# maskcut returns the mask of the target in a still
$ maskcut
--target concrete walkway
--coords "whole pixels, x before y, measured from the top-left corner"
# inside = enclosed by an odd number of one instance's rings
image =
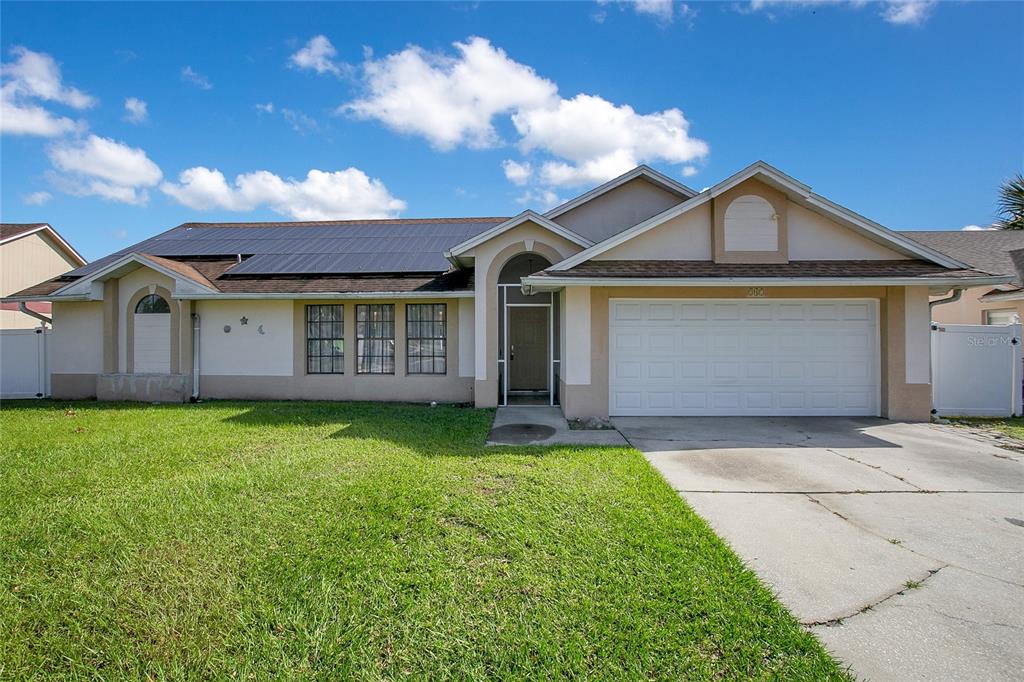
[[[487,441],[487,445],[564,445],[628,447],[627,442],[617,430],[571,430],[559,407],[510,406],[498,408],[492,428]]]
[[[875,680],[1019,680],[1024,668],[1024,455],[1000,448],[954,427],[895,423],[874,419],[807,418],[619,418],[616,426],[780,597],[790,610],[860,677]]]

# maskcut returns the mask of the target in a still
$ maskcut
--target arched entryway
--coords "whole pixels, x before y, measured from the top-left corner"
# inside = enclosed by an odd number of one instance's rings
[[[549,267],[551,261],[535,253],[523,253],[512,257],[502,268],[498,276],[499,405],[557,405],[558,349],[558,320],[557,297],[547,292],[526,296],[521,289],[521,278]]]
[[[171,312],[169,303],[165,298],[155,293],[144,295],[134,306],[133,355],[134,372],[142,374],[169,374],[171,370]]]

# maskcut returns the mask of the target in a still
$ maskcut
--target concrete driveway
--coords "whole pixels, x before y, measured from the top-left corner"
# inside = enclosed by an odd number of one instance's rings
[[[618,418],[615,425],[761,577],[801,621],[859,677],[873,680],[1019,679],[1024,669],[1024,456],[954,427],[844,418]]]

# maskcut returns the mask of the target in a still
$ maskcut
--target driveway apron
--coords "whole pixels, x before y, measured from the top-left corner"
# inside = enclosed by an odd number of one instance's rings
[[[888,422],[876,418],[618,418],[615,426],[765,582],[773,587],[784,604],[860,677],[878,680],[1019,679],[1024,666],[1024,455],[1006,450],[952,427]]]

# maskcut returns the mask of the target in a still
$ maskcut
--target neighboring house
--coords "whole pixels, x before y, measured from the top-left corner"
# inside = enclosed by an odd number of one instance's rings
[[[967,288],[958,301],[935,306],[932,313],[933,321],[948,324],[990,324],[1003,325],[1024,319],[1024,278],[1015,267],[1011,255],[1011,251],[1024,249],[1024,230],[980,230],[976,231],[908,231],[903,234],[931,248],[944,253],[977,269],[996,274],[1013,275],[1013,280],[1002,285]]]
[[[47,223],[16,224],[4,223],[0,225],[0,297],[6,297],[27,287],[86,264],[85,260]],[[0,329],[30,329],[39,326],[40,320],[21,312],[17,302],[0,303]],[[27,308],[44,315],[50,315],[50,302],[38,301],[27,304]]]
[[[254,398],[472,402],[480,408],[515,402],[559,404],[568,417],[623,415],[879,415],[895,419],[926,420],[931,409],[928,298],[962,286],[995,286],[1011,279],[986,273],[885,228],[812,192],[809,187],[760,161],[700,193],[642,166],[542,215],[528,210],[512,218],[377,220],[306,223],[187,223],[76,270],[20,292],[10,300],[53,301],[53,396],[155,399]]]

